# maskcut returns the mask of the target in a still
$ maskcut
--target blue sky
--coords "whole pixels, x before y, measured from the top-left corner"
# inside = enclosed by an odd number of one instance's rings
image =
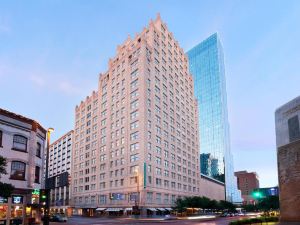
[[[51,126],[55,128],[53,140],[74,127],[74,107],[97,87],[98,73],[106,71],[108,59],[114,56],[117,45],[122,43],[128,35],[132,36],[146,26],[151,18],[155,18],[157,11],[161,16],[182,46],[186,51],[213,33],[217,31],[222,39],[225,56],[229,118],[231,126],[231,144],[234,157],[236,170],[257,171],[260,177],[261,186],[271,186],[277,184],[274,114],[275,109],[286,102],[299,95],[300,76],[299,72],[300,58],[300,1],[294,1],[188,1],[132,1],[73,1],[50,0],[52,1],[0,1],[0,107],[36,119],[46,127]]]

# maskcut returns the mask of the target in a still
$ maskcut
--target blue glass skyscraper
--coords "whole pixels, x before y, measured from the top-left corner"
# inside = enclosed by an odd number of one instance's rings
[[[227,99],[225,73],[224,65],[223,50],[217,32],[187,52],[189,60],[189,69],[194,78],[195,94],[198,100],[200,143],[200,166],[202,174],[225,184],[226,201],[239,202],[241,201],[240,193],[238,189],[233,167],[233,161],[230,149],[230,142],[229,127],[227,107]]]

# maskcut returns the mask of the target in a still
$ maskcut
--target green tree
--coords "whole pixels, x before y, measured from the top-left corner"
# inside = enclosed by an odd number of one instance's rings
[[[222,210],[227,210],[233,212],[237,210],[235,209],[236,207],[233,203],[226,201],[223,200],[219,201],[219,209]]]
[[[11,196],[12,193],[14,189],[14,186],[10,184],[4,183],[0,181],[0,195],[2,197],[7,197]],[[1,175],[7,174],[6,168],[7,164],[7,163],[6,159],[2,156],[0,156],[0,179],[1,181]]]
[[[186,208],[186,203],[184,199],[178,198],[175,202],[175,209],[180,213],[184,212]]]
[[[258,210],[258,209],[257,205],[251,204],[246,204],[248,205],[243,205],[243,209],[247,211],[248,212],[253,212]]]
[[[6,169],[7,163],[6,159],[2,156],[0,156],[0,180],[1,178],[2,173],[3,174],[7,174]]]
[[[206,197],[202,196],[203,197],[198,196],[195,196],[191,197],[186,197],[181,199],[177,199],[175,203],[175,207],[174,208],[180,213],[185,211],[187,207],[188,208],[196,208],[207,209],[216,210],[214,209],[222,210],[235,211],[236,206],[232,203],[225,201],[220,201],[212,200]]]
[[[279,197],[277,196],[269,196],[265,198],[263,198],[263,199],[259,201],[258,205],[258,209],[265,211],[268,211],[273,209],[274,210],[280,209],[279,208]]]

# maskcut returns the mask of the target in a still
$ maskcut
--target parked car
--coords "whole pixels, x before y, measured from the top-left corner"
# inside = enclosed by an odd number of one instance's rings
[[[177,217],[173,215],[168,214],[166,215],[165,216],[164,220],[177,220]]]
[[[227,217],[228,215],[228,213],[226,212],[224,213],[223,213],[219,216],[223,217]]]
[[[67,222],[68,220],[67,216],[63,214],[53,214],[55,215],[51,215],[49,220],[52,222]]]

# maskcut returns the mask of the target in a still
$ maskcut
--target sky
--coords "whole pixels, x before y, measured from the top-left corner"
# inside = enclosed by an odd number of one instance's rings
[[[219,33],[224,49],[228,105],[231,139],[231,149],[234,156],[235,170],[245,170],[258,172],[261,188],[278,185],[276,155],[274,113],[277,108],[300,94],[300,76],[299,72],[300,58],[300,1],[252,0],[239,1],[201,0],[163,1],[129,0],[109,1],[83,0],[13,1],[0,1],[0,107],[37,120],[45,127],[54,127],[55,131],[52,136],[52,141],[74,128],[74,110],[76,105],[94,90],[96,91],[99,73],[107,71],[108,59],[114,56],[118,45],[124,42],[128,35],[133,36],[142,30],[159,12],[185,52],[215,32]]]

